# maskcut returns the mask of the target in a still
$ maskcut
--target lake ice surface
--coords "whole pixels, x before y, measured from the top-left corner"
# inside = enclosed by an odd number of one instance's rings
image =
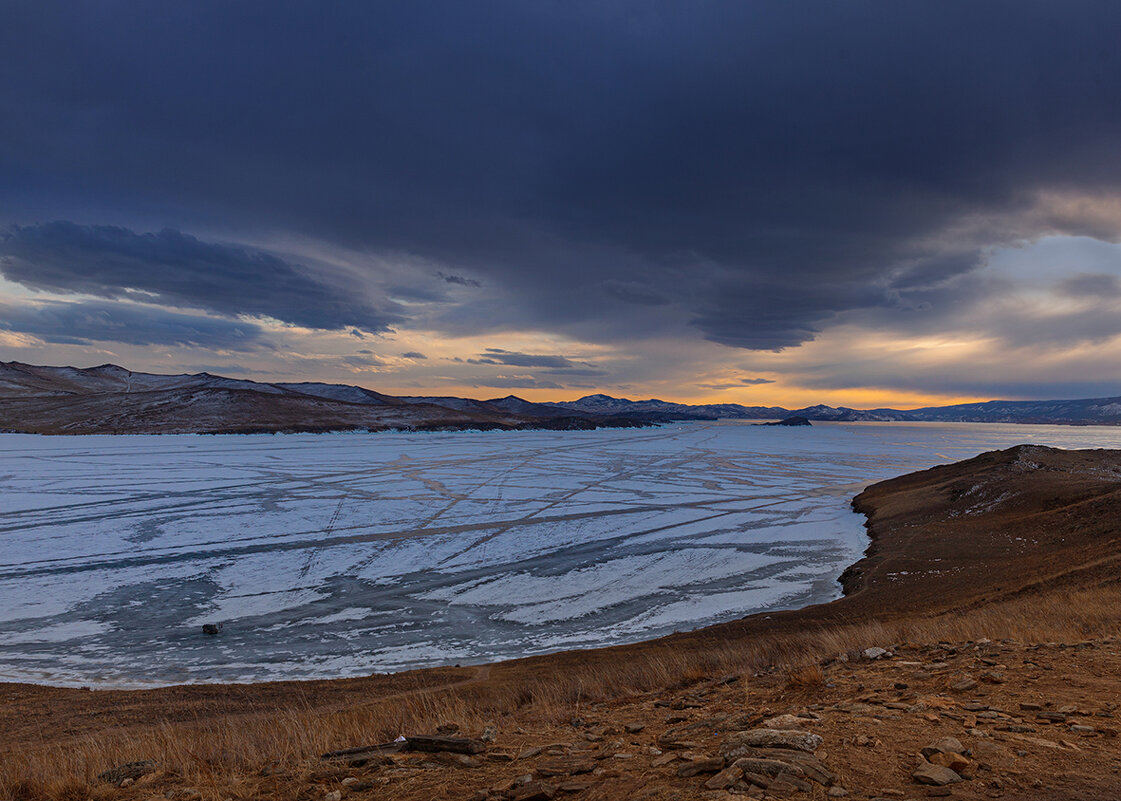
[[[311,435],[55,437],[0,434],[0,679],[64,684],[123,685],[345,676],[504,658],[647,639],[753,613],[828,601],[840,595],[837,578],[866,548],[863,519],[850,511],[849,500],[870,482],[1023,442],[1069,447],[1121,447],[1121,429],[969,424],[816,424],[810,428],[771,428],[728,421],[678,424],[652,429],[579,432],[480,432]],[[200,633],[205,621],[225,624],[219,637]]]

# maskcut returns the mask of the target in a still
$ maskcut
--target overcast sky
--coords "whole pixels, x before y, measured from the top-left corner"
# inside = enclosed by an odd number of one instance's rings
[[[921,405],[970,399],[1121,396],[1121,5],[1113,2],[834,2],[549,0],[139,3],[4,3],[0,15],[0,360],[85,366],[114,362],[138,371],[223,373],[263,380],[331,380],[396,392],[565,399],[591,393],[764,404]]]

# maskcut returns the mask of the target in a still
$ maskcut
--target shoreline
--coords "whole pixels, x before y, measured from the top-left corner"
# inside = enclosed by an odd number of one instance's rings
[[[343,427],[244,428],[208,431],[192,430],[112,431],[26,431],[6,428],[0,429],[0,435],[30,436],[47,438],[78,437],[84,438],[105,437],[111,438],[165,436],[231,437],[312,435],[316,436],[451,433],[581,432],[646,429],[685,424],[712,424],[735,423],[753,426],[774,426],[784,418],[693,418],[665,419],[623,418],[618,420],[594,421],[589,425],[555,426],[531,424],[455,425],[365,427],[361,426]],[[812,420],[812,426],[875,426],[879,425],[933,427],[952,425],[1033,427],[1048,426],[1082,429],[1100,428],[1115,431],[1121,427],[1121,422],[1015,421],[940,420]]]

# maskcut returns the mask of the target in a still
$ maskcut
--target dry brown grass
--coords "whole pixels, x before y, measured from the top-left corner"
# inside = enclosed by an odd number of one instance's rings
[[[825,683],[825,673],[822,667],[816,663],[799,668],[786,670],[786,686],[788,690],[798,691],[820,687]]]
[[[231,716],[193,723],[164,723],[123,731],[111,731],[56,743],[48,741],[0,751],[0,796],[19,801],[77,801],[112,791],[96,782],[97,773],[124,762],[153,758],[163,770],[202,790],[203,799],[238,797],[230,791],[240,776],[247,776],[272,763],[308,767],[324,751],[391,739],[402,733],[430,731],[451,720],[467,732],[477,732],[492,719],[508,730],[529,720],[536,724],[565,721],[579,715],[581,706],[685,686],[731,673],[749,676],[761,670],[786,670],[790,685],[804,687],[822,683],[821,662],[852,650],[903,643],[1008,639],[1023,642],[1079,641],[1088,637],[1120,633],[1121,588],[1114,585],[1070,592],[1026,596],[975,609],[925,618],[861,622],[813,631],[728,642],[720,646],[691,649],[650,648],[626,659],[593,661],[587,668],[571,667],[545,675],[512,674],[450,688],[437,688],[331,711],[309,708],[265,714]]]

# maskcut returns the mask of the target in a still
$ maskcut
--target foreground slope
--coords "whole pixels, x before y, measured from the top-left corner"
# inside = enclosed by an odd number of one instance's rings
[[[868,555],[845,575],[846,597],[830,604],[749,618],[652,642],[458,669],[452,668],[340,681],[175,687],[141,692],[64,690],[10,684],[1,692],[0,726],[7,734],[0,779],[15,798],[179,798],[394,799],[475,798],[685,799],[746,797],[825,797],[908,798],[950,793],[957,798],[1112,799],[1121,791],[1121,759],[1115,715],[1121,693],[1118,608],[1121,603],[1121,452],[1018,447],[876,484],[856,498],[874,540]],[[465,754],[389,748],[320,760],[321,753],[438,731],[472,737]],[[750,745],[758,728],[807,730],[813,754]],[[96,775],[117,763],[153,761],[136,769],[136,779]],[[920,783],[914,775],[949,777],[939,767],[955,774],[944,788]]]

